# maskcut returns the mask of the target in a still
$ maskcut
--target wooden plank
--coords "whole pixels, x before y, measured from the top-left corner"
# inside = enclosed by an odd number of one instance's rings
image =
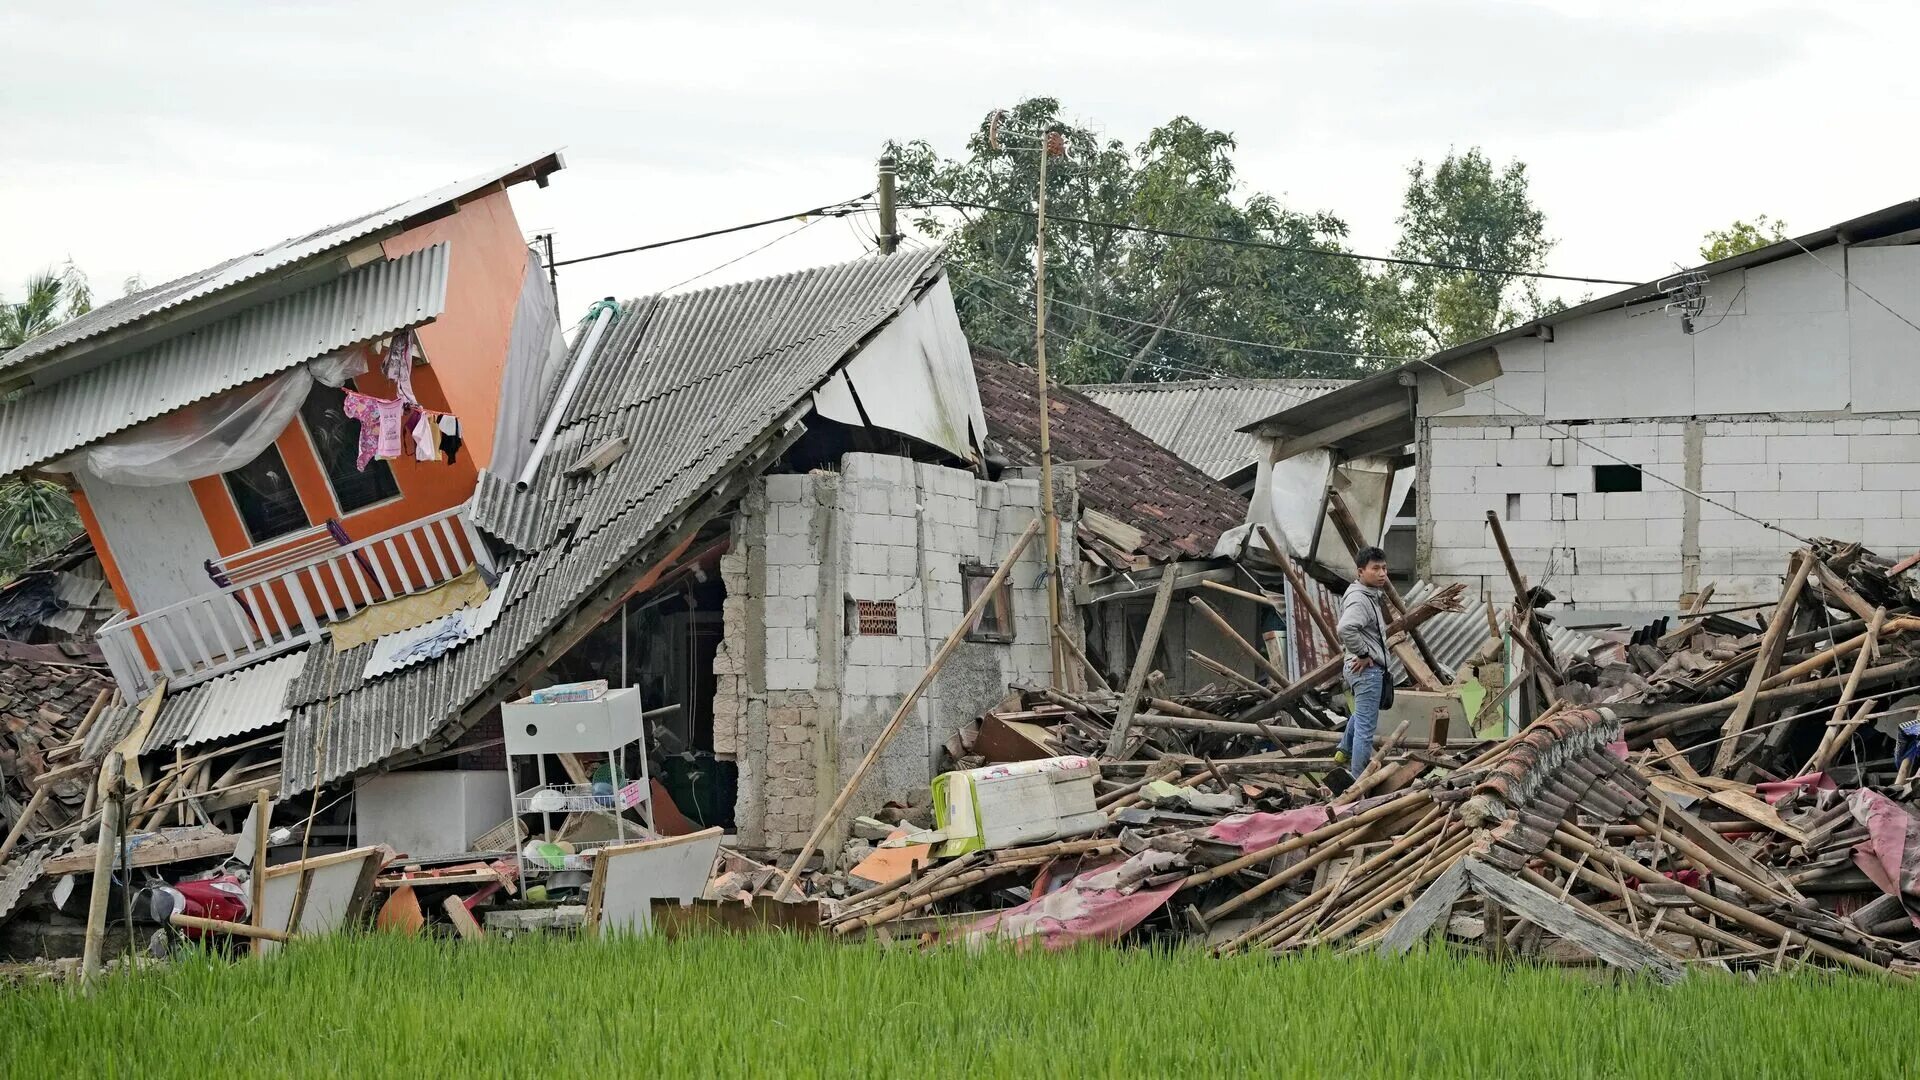
[[[1162,576],[1155,592],[1155,598],[1129,673],[1127,685],[1122,694],[1114,725],[1110,733],[1105,756],[1118,759],[1125,756],[1125,748],[1146,680],[1178,582],[1173,564],[1162,567]]]
[[[1462,861],[1472,888],[1515,914],[1625,970],[1646,972],[1663,983],[1672,984],[1684,980],[1685,970],[1670,957],[1610,922],[1587,913],[1583,905],[1574,905],[1474,858]]]
[[[1707,796],[1712,802],[1734,812],[1744,818],[1804,844],[1808,838],[1805,832],[1786,823],[1770,805],[1746,792],[1729,790],[1713,791]]]
[[[232,854],[235,837],[216,828],[205,826],[162,829],[133,846],[131,861],[133,869]],[[43,873],[52,876],[86,872],[92,864],[96,852],[93,844],[84,844],[67,853],[47,859],[43,865]]]
[[[450,895],[443,900],[442,905],[444,911],[460,936],[467,940],[485,940],[485,932],[474,918],[463,900],[458,895]]]
[[[266,941],[285,943],[293,939],[294,935],[267,927],[215,919],[196,917],[178,913],[169,915],[169,921],[173,926],[185,929],[195,929],[248,938],[255,942]]]
[[[1434,881],[1395,919],[1378,943],[1379,950],[1388,955],[1402,955],[1429,936],[1434,929],[1445,922],[1454,905],[1464,893],[1468,885],[1468,859],[1457,862]]]
[[[1340,649],[1337,630],[1332,620],[1316,601],[1316,592],[1311,588],[1305,575],[1294,563],[1291,556],[1265,525],[1257,525],[1258,529],[1274,558],[1281,568],[1291,589],[1330,649],[1337,653]]]
[[[1814,561],[1809,555],[1797,550],[1792,557],[1793,567],[1788,584],[1770,619],[1759,648],[1759,655],[1731,714],[1721,728],[1722,741],[1717,751],[1712,772],[1727,774],[1740,752],[1740,736],[1755,718],[1762,685],[1778,664],[1785,634]]]
[[[1404,402],[1393,402],[1298,435],[1287,435],[1271,431],[1266,434],[1278,434],[1271,459],[1275,463],[1365,432],[1372,428],[1406,417],[1410,407]]]

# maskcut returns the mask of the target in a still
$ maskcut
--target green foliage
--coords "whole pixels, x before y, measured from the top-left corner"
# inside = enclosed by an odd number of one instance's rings
[[[15,476],[0,481],[0,580],[10,579],[29,565],[62,546],[82,528],[68,492],[55,483]],[[5,352],[91,309],[92,294],[84,275],[69,262],[61,271],[48,270],[29,279],[22,299],[10,302],[0,300],[0,352]]]
[[[0,1074],[15,1076],[523,1076],[1037,1076],[1873,1076],[1902,1074],[1900,1050],[1920,1034],[1911,988],[1862,978],[1796,974],[1752,982],[1702,971],[1676,987],[1421,952],[1398,960],[1330,955],[1212,959],[1199,950],[1081,949],[1059,954],[893,950],[787,937],[595,940],[542,938],[472,944],[381,936],[344,936],[297,946],[263,961],[190,956],[158,974],[112,975],[89,997],[53,984],[0,992]]]
[[[1699,251],[1702,261],[1713,262],[1786,239],[1787,222],[1761,214],[1751,222],[1736,220],[1725,229],[1711,230],[1704,235]]]
[[[1072,223],[1068,218],[1132,224],[1156,229],[1322,248],[1342,245],[1347,225],[1332,214],[1295,212],[1263,193],[1239,199],[1232,135],[1177,116],[1133,148],[1062,120],[1058,101],[1034,97],[1004,115],[998,148],[990,141],[990,118],[969,138],[966,157],[946,160],[924,140],[890,148],[900,160],[901,202],[955,201],[1024,209],[1033,207],[1038,184],[1040,134],[1057,129],[1067,151],[1048,162],[1048,361],[1063,382],[1202,378],[1214,372],[1266,376],[1356,373],[1356,362],[1347,358],[1167,334],[1145,324],[1170,324],[1202,334],[1337,352],[1357,352],[1367,325],[1368,284],[1363,266],[1350,260],[1149,235]],[[962,208],[956,212],[920,210],[912,223],[949,246],[961,318],[971,340],[1028,361],[1032,355],[1032,283],[1036,222],[1030,217]]]
[[[20,300],[10,302],[0,299],[0,352],[10,350],[66,321],[87,313],[92,307],[92,292],[85,277],[72,263],[57,271],[49,269],[28,279],[24,294]]]
[[[1430,170],[1422,160],[1411,165],[1400,218],[1401,235],[1392,252],[1397,257],[1431,263],[1541,272],[1553,243],[1545,234],[1545,216],[1531,201],[1525,164],[1516,160],[1499,169],[1478,147],[1451,154]],[[1535,280],[1507,275],[1394,265],[1376,280],[1375,329],[1379,346],[1394,352],[1429,352],[1481,337],[1559,308],[1541,297]]]

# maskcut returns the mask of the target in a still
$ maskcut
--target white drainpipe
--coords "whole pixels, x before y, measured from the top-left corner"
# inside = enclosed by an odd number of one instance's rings
[[[531,482],[557,429],[591,362],[605,330],[619,310],[613,298],[609,297],[595,305],[594,319],[576,360],[569,370],[552,407],[549,411],[531,454],[516,482],[516,489],[524,492],[530,488]]]

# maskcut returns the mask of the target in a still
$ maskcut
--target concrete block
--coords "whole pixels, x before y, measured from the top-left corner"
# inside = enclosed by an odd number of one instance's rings
[[[1861,470],[1859,486],[1862,490],[1883,491],[1920,491],[1920,464],[1910,463],[1883,463],[1856,466]]]
[[[1801,436],[1770,436],[1767,440],[1767,461],[1783,463],[1826,463],[1845,462],[1849,460],[1848,446],[1850,437],[1834,434],[1809,434]]]
[[[1456,467],[1436,465],[1430,469],[1427,490],[1433,494],[1466,494],[1475,492],[1475,474],[1482,469],[1478,467]],[[1489,447],[1495,445],[1483,442],[1478,444],[1465,444]]]
[[[1552,521],[1542,522],[1517,520],[1501,522],[1510,547],[1533,547],[1546,548],[1562,544],[1564,524]],[[1482,523],[1482,544],[1492,546],[1491,534]]]
[[[787,649],[787,638],[788,628],[782,627],[766,627],[764,631],[764,649],[765,659],[772,660],[783,660],[788,658]]]
[[[1685,459],[1685,437],[1681,435],[1661,435],[1656,438],[1655,459],[1656,463],[1683,464]]]
[[[1743,464],[1703,464],[1701,472],[1702,490],[1709,492],[1731,492],[1744,493],[1778,491],[1779,487],[1779,466],[1764,464]]]
[[[1626,574],[1678,574],[1681,563],[1681,553],[1677,547],[1655,546],[1650,545],[1638,547],[1612,547],[1582,550],[1580,558],[1580,576],[1585,577],[1591,572],[1607,575]]]
[[[1475,493],[1514,493],[1551,491],[1555,489],[1557,469],[1545,466],[1521,467],[1495,467],[1479,467],[1474,470]]]
[[[1436,577],[1450,577],[1472,575],[1498,576],[1504,581],[1506,572],[1504,563],[1496,549],[1490,548],[1464,548],[1441,551],[1437,549],[1432,554],[1433,572]],[[1547,547],[1531,548],[1514,547],[1513,552],[1515,560],[1529,576],[1536,579],[1549,560],[1552,549]]]
[[[1549,466],[1551,447],[1549,441],[1543,439],[1529,440],[1516,439],[1484,444],[1494,450],[1495,464],[1510,467]]]
[[[1515,520],[1557,520],[1553,513],[1554,496],[1550,493],[1521,493],[1518,502],[1518,513],[1511,516]]]
[[[1920,462],[1920,435],[1863,435],[1852,438],[1849,442],[1850,460],[1859,463],[1879,463]]]
[[[817,560],[813,545],[805,534],[775,534],[767,536],[765,544],[765,555],[767,563],[771,566],[803,564],[815,564]]]
[[[1832,423],[1832,434],[1846,436],[1861,434],[1861,427],[1862,421],[1858,419],[1841,419]]]
[[[766,662],[767,684],[768,690],[787,690],[812,689],[817,683],[818,663],[792,660],[770,660]]]
[[[1746,435],[1712,437],[1713,428],[1724,426],[1718,423],[1709,425],[1709,437],[1702,440],[1702,462],[1706,465],[1749,463],[1763,462],[1767,460],[1768,443],[1765,437]]]
[[[1906,518],[1878,518],[1863,520],[1857,539],[1871,549],[1882,552],[1897,552],[1910,553],[1920,542],[1920,521]],[[1835,538],[1852,539],[1836,533]]]
[[[766,598],[764,604],[766,625],[770,627],[805,627],[807,623],[807,611],[805,599],[797,597],[775,596]]]
[[[777,569],[778,586],[780,595],[805,597],[815,595],[819,590],[820,568],[816,565],[798,565],[781,567]]]
[[[1475,548],[1491,544],[1490,534],[1484,521],[1436,521],[1433,526],[1432,542],[1435,548]],[[1510,528],[1518,522],[1503,522],[1503,527]]]
[[[1890,433],[1896,435],[1920,435],[1920,419],[1902,418],[1892,419],[1890,426]]]
[[[796,502],[812,498],[812,476],[805,474],[772,474],[763,476],[764,489],[768,502],[774,504]]]
[[[895,515],[887,519],[889,539],[888,543],[898,545],[918,546],[920,542],[920,522],[916,517]]]
[[[785,658],[800,661],[813,662],[818,660],[818,633],[812,629],[798,628],[787,628],[785,632],[786,646]],[[772,636],[773,630],[768,635]]]
[[[1581,573],[1574,578],[1568,593],[1568,602],[1580,606],[1623,605],[1630,604],[1651,604],[1656,601],[1652,574],[1593,574]]]
[[[1589,447],[1598,457],[1587,456],[1582,459],[1586,464],[1619,463],[1645,464],[1655,461],[1657,454],[1656,437],[1648,436],[1608,437],[1589,441]]]
[[[1427,496],[1430,512],[1435,520],[1463,520],[1484,521],[1488,510],[1505,515],[1506,501],[1502,494],[1445,494],[1435,493]]]
[[[1595,489],[1594,474],[1592,468],[1586,465],[1549,469],[1553,476],[1553,482],[1548,491],[1564,494],[1584,494],[1593,493]]]
[[[1848,463],[1824,463],[1820,464],[1779,464],[1779,486],[1781,491],[1859,491],[1863,485],[1863,468],[1884,468],[1888,466],[1866,466]]]
[[[1896,518],[1902,516],[1903,511],[1900,503],[1878,492],[1853,491],[1821,491],[1818,496],[1819,509],[1816,514],[1801,515],[1807,517],[1830,518]]]
[[[1564,545],[1583,550],[1595,547],[1640,547],[1646,545],[1646,525],[1643,519],[1582,519],[1576,522],[1566,522]]]
[[[1647,543],[1649,547],[1667,548],[1678,552],[1683,543],[1683,520],[1677,516],[1672,518],[1649,519],[1646,523]]]
[[[917,575],[919,566],[919,553],[917,548],[910,544],[896,544],[888,547],[888,573],[895,575],[911,578]]]
[[[808,535],[813,523],[814,507],[807,503],[783,503],[773,507],[773,533],[788,536],[804,537]]]
[[[855,574],[877,578],[891,577],[890,545],[880,543],[870,544],[862,543],[851,545],[848,552],[848,566]],[[866,599],[876,598],[855,592],[856,597]]]
[[[1600,500],[1601,517],[1611,519],[1632,519],[1677,518],[1683,516],[1683,494],[1670,489],[1634,492],[1610,492],[1582,498]]]
[[[1703,549],[1712,548],[1745,548],[1775,551],[1785,550],[1781,535],[1754,522],[1739,518],[1729,518],[1722,520],[1701,520],[1699,531],[1699,541]]]
[[[1885,418],[1873,417],[1862,419],[1860,433],[1864,435],[1884,435],[1892,433],[1892,422]]]
[[[1733,508],[1741,513],[1769,520],[1816,517],[1820,514],[1820,493],[1810,491],[1754,491],[1735,491],[1732,501]]]
[[[891,489],[889,493],[889,511],[896,516],[915,517],[920,513],[920,492],[916,487],[902,486]]]
[[[1429,459],[1434,469],[1482,466],[1496,464],[1499,444],[1480,439],[1437,441],[1431,444]]]

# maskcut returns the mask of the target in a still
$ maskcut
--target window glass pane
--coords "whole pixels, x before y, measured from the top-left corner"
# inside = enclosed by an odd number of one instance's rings
[[[223,474],[251,541],[257,544],[305,527],[309,523],[277,446],[271,445],[247,465]]]
[[[344,415],[344,391],[340,389],[316,384],[302,405],[301,414],[340,510],[343,514],[399,495],[399,490],[387,462],[374,459],[363,472],[356,468],[360,423]]]
[[[1011,609],[1010,582],[1003,580],[970,628],[967,636],[968,640],[1001,643],[1008,643],[1014,640],[1014,629]],[[964,563],[961,568],[963,583],[963,599],[969,609],[982,594],[997,568]]]

